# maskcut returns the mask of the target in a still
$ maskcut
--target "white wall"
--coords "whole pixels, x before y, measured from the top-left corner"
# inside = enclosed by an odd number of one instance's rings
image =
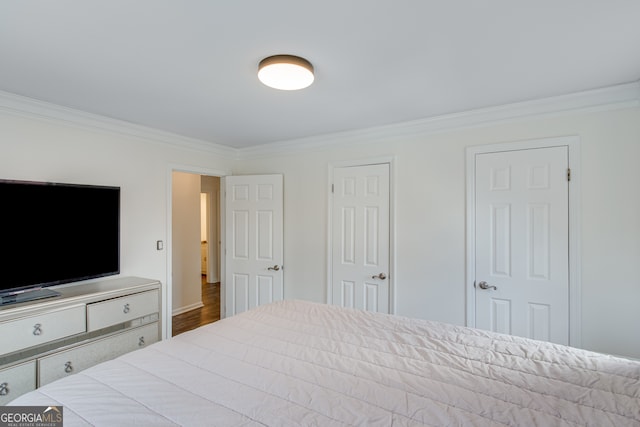
[[[637,266],[640,262],[640,192],[636,189],[640,181],[640,108],[626,110],[564,116],[555,118],[525,120],[508,124],[429,135],[407,135],[357,143],[333,144],[331,149],[318,149],[313,152],[289,155],[285,153],[236,162],[234,174],[283,173],[285,180],[285,297],[326,301],[326,259],[328,168],[330,162],[386,156],[396,156],[396,229],[397,261],[396,282],[397,314],[465,325],[465,146],[571,135],[577,135],[581,138],[582,174],[582,345],[589,349],[640,358],[640,281]]]
[[[89,126],[77,126],[63,120],[41,119],[36,115],[14,114],[0,108],[0,178],[7,179],[54,181],[61,182],[121,186],[121,276],[137,276],[161,280],[166,296],[168,279],[168,250],[156,251],[156,240],[163,240],[166,248],[169,242],[168,235],[170,226],[167,222],[168,202],[167,197],[172,165],[197,169],[229,170],[231,160],[219,154],[151,141],[119,133],[94,129]],[[54,248],[44,247],[39,249],[39,253],[46,255],[46,251]]]
[[[13,108],[0,108],[0,178],[53,181],[121,186],[122,274],[159,279],[165,287],[170,281],[168,251],[156,251],[156,240],[169,241],[171,225],[166,222],[170,203],[167,197],[172,169],[204,173],[234,169],[235,173],[283,173],[285,178],[285,297],[326,301],[327,172],[329,162],[385,156],[396,156],[397,314],[465,324],[465,146],[568,135],[581,137],[582,172],[582,343],[585,348],[640,358],[640,309],[640,277],[636,268],[640,261],[640,192],[636,188],[640,180],[640,108],[530,120],[438,134],[423,135],[404,132],[401,136],[344,144],[301,154],[282,153],[253,160],[232,161],[232,157],[211,151],[164,143],[69,123],[64,119],[47,119],[45,115],[16,113]]]
[[[180,172],[172,172],[172,281],[173,285],[172,300],[172,314],[178,314],[203,306],[202,299],[201,272],[201,245],[200,234],[201,228],[200,211],[200,175]]]

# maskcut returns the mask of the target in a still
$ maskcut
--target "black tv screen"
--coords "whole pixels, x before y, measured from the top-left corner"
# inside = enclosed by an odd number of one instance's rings
[[[0,180],[0,295],[6,295],[13,292],[50,286],[117,274],[120,270],[120,187],[6,180]]]

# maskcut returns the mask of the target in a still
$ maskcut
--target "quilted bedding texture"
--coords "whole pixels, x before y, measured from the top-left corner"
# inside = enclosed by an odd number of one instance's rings
[[[128,425],[149,426],[415,426],[640,426],[640,363],[577,349],[453,325],[366,312],[301,301],[280,301],[210,324],[112,360],[50,384],[13,400],[12,405],[63,405],[65,427],[79,425],[124,426]]]

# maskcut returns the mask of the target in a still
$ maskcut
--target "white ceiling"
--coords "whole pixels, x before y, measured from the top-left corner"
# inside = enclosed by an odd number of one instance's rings
[[[640,0],[328,0],[320,1],[286,0],[100,0],[1,0],[0,5],[0,90],[194,138],[239,148],[330,133],[380,126],[636,81],[640,78]],[[261,85],[256,76],[258,61],[273,54],[292,54],[306,57],[316,68],[316,82],[304,91],[282,92]]]

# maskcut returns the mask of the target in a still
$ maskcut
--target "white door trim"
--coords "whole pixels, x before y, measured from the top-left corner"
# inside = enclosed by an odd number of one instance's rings
[[[474,286],[475,272],[475,210],[476,206],[475,193],[475,158],[477,154],[527,149],[566,146],[569,152],[568,158],[571,171],[571,179],[569,187],[569,345],[576,347],[581,347],[581,284],[580,273],[581,269],[580,238],[580,196],[581,192],[580,159],[580,138],[576,136],[568,136],[474,146],[466,147],[466,251],[467,255],[466,266],[466,326],[475,327],[475,294],[476,290]]]
[[[162,323],[162,337],[165,339],[171,338],[172,334],[172,210],[173,172],[180,172],[204,175],[223,177],[230,174],[230,172],[221,170],[203,168],[191,165],[169,164],[167,170],[167,185],[166,208],[167,228],[166,239],[164,247],[166,252],[166,279],[167,283],[164,287],[162,299],[162,305],[164,316],[164,320]],[[221,263],[224,263],[224,253],[220,253]]]
[[[386,156],[373,158],[332,162],[328,164],[327,191],[327,251],[326,255],[327,263],[327,274],[326,278],[327,296],[326,302],[331,305],[332,297],[332,246],[333,242],[332,235],[332,219],[333,201],[332,195],[333,173],[335,168],[363,166],[378,164],[389,164],[389,223],[389,314],[396,314],[396,255],[396,226],[395,215],[396,197],[395,184],[396,180],[395,163],[395,156]]]

